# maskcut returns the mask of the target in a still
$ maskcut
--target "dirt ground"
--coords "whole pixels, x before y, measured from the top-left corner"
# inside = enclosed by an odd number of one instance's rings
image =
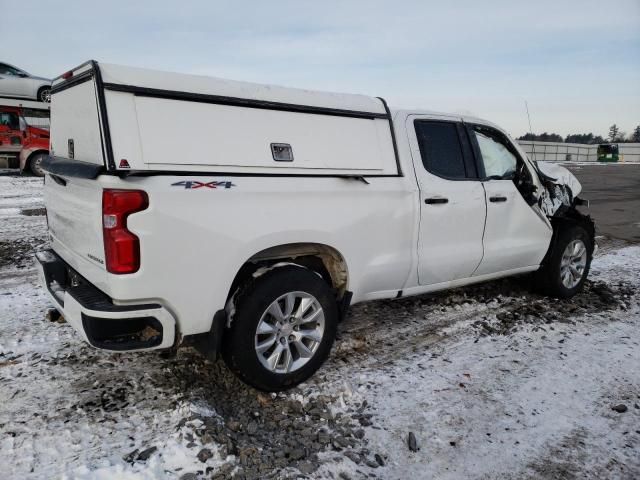
[[[569,301],[558,301],[532,293],[526,278],[508,279],[431,295],[355,305],[339,328],[338,339],[327,364],[307,383],[282,394],[266,395],[249,388],[230,375],[222,362],[208,363],[190,349],[181,350],[176,358],[165,359],[156,354],[110,354],[86,346],[68,325],[43,321],[49,302],[39,286],[30,258],[32,251],[46,246],[46,224],[42,209],[41,180],[0,174],[0,461],[2,478],[38,479],[45,478],[121,480],[232,478],[406,479],[410,478],[473,479],[640,479],[640,247],[620,211],[608,216],[606,208],[632,208],[638,200],[632,181],[640,171],[630,166],[575,166],[598,223],[601,247],[584,291]],[[597,176],[606,177],[610,192],[603,191]]]

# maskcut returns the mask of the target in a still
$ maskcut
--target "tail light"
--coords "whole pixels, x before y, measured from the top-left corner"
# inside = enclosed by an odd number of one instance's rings
[[[103,223],[103,232],[106,268],[110,273],[119,274],[133,273],[139,270],[140,264],[140,246],[138,237],[127,229],[127,218],[130,214],[144,210],[148,207],[148,196],[144,191],[136,190],[115,190],[107,189],[103,191],[102,201]]]

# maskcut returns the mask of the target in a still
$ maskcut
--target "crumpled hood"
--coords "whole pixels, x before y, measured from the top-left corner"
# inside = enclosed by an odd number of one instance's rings
[[[537,167],[543,174],[554,179],[554,183],[563,184],[570,188],[573,197],[578,196],[582,190],[582,186],[575,176],[566,168],[557,164],[545,162],[538,162]]]
[[[542,211],[548,216],[553,216],[561,206],[570,207],[573,205],[575,198],[579,195],[582,190],[582,186],[575,176],[567,169],[559,165],[545,162],[538,162],[537,167],[541,174],[541,181],[545,188],[540,197],[539,201],[539,205]]]

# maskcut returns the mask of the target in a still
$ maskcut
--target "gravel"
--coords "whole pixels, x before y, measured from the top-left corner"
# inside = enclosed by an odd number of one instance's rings
[[[153,447],[148,448],[139,453],[137,457],[137,460],[142,461],[144,461],[148,460],[151,455],[157,451],[157,447],[153,445]]]
[[[419,448],[417,444],[417,440],[414,433],[413,432],[409,432],[407,440],[407,444],[410,451],[415,452],[416,452],[420,449]]]
[[[16,396],[20,405],[1,417],[0,430],[12,445],[28,444],[38,434],[26,429],[25,425],[44,432],[53,424],[66,431],[89,425],[99,443],[91,445],[95,452],[82,460],[94,468],[102,462],[99,452],[104,449],[134,468],[157,461],[167,449],[160,442],[171,436],[181,447],[180,454],[194,461],[188,467],[171,469],[172,478],[191,480],[198,478],[297,478],[303,475],[347,479],[374,476],[383,477],[393,463],[385,447],[372,447],[372,436],[380,425],[377,409],[352,388],[362,364],[389,377],[399,373],[390,368],[398,359],[429,350],[444,338],[452,324],[467,324],[475,338],[507,337],[523,329],[552,329],[559,325],[569,325],[593,313],[632,309],[637,286],[623,281],[605,282],[595,278],[587,281],[584,292],[564,303],[529,292],[527,277],[507,279],[448,292],[389,301],[378,301],[354,306],[339,328],[339,337],[328,363],[308,382],[285,393],[267,394],[251,389],[230,374],[221,361],[211,363],[190,349],[180,349],[176,358],[163,359],[153,354],[113,354],[97,351],[82,343],[67,325],[34,320],[50,307],[40,294],[25,287],[25,293],[15,293],[15,286],[0,289],[2,295],[16,295],[12,305],[26,305],[21,316],[37,340],[28,345],[18,330],[0,338],[0,388]],[[0,267],[5,272],[25,271],[27,276],[14,280],[22,285],[36,280],[31,268],[31,253],[47,245],[42,224],[17,238],[0,238]],[[36,475],[58,477],[67,471],[63,463],[75,461],[82,454],[73,452],[55,464],[31,463],[15,467],[16,476]],[[413,424],[398,433],[398,443],[407,457],[419,455],[418,432],[424,453],[430,448],[430,440]],[[63,378],[69,392],[33,391],[32,385],[46,384]],[[627,397],[617,396],[603,404],[618,413],[627,412],[626,404],[608,406]],[[45,222],[36,205],[31,205],[34,215],[24,216],[28,222]],[[446,439],[447,448],[458,451],[464,448],[464,442]],[[462,377],[456,387],[466,391],[469,380]],[[111,444],[106,444],[113,432],[124,434]],[[335,378],[346,371],[353,373],[354,378]],[[421,374],[420,365],[414,365],[412,372]],[[447,357],[434,349],[432,357]],[[35,351],[33,345],[43,345],[42,351]],[[141,426],[132,426],[134,417]],[[364,391],[372,385],[359,385]]]
[[[9,241],[0,240],[0,268],[7,267],[22,269],[33,267],[33,256],[34,252],[45,248],[48,242],[43,239],[30,239],[24,240],[16,239]]]

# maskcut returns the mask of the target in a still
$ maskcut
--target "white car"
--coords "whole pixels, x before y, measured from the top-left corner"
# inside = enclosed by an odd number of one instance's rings
[[[537,167],[500,127],[476,118],[414,110],[390,110],[381,98],[300,90],[88,62],[53,81],[51,112],[51,157],[44,161],[46,209],[52,249],[37,254],[42,282],[55,308],[94,347],[114,351],[171,349],[193,344],[212,358],[220,350],[228,366],[246,382],[262,390],[282,390],[302,382],[323,364],[333,344],[336,328],[350,304],[371,300],[401,298],[534,271],[541,290],[564,299],[579,292],[587,277],[594,248],[594,223],[576,209],[581,188],[574,176],[563,167]]]
[[[50,102],[51,81],[52,80],[32,75],[14,66],[4,63],[0,63],[0,96],[5,97],[23,98],[30,99],[42,102]]]

